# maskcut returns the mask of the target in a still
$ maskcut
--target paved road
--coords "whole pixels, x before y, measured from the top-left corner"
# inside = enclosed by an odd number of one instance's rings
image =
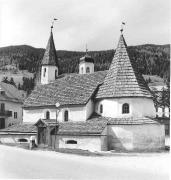
[[[165,153],[148,155],[150,154],[144,154],[133,156],[125,156],[103,157],[87,157],[74,155],[64,154],[54,152],[42,151],[34,151],[26,150],[19,148],[0,145],[0,179],[11,178],[23,179],[30,178],[37,178],[41,179],[44,178],[48,179],[53,178],[58,179],[83,180],[81,179],[94,180],[131,180],[165,180],[169,179],[169,154]]]

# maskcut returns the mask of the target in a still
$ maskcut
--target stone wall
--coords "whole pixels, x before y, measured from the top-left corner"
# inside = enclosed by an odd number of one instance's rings
[[[164,125],[156,124],[145,124],[143,125],[112,125],[108,126],[108,149],[111,150],[155,150],[164,148],[165,144],[165,138]]]

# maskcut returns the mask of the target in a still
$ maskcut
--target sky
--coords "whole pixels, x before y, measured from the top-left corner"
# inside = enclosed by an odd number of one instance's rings
[[[87,43],[88,50],[100,50],[115,49],[117,45],[120,34],[121,23],[125,21],[124,31],[123,33],[126,39],[127,45],[156,44],[166,44],[170,43],[170,33],[169,35],[170,27],[170,0],[94,0],[0,0],[0,47],[15,45],[22,45],[24,44],[39,48],[45,48],[50,34],[50,28],[53,18],[57,18],[59,20],[55,22],[53,30],[55,45],[57,50],[71,50],[84,51]]]

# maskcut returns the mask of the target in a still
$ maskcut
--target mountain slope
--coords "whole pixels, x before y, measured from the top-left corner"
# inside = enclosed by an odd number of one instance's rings
[[[132,46],[128,46],[129,57],[135,60],[138,66],[141,73],[146,74],[154,75],[158,75],[163,78],[166,78],[170,76],[170,45],[160,45],[144,44],[146,45]],[[43,57],[44,49],[40,48],[35,48],[30,46],[24,45],[19,46],[11,46],[0,48],[0,66],[11,64],[15,64],[21,69],[26,69],[30,72],[37,72],[42,58]],[[59,67],[60,65],[59,74],[66,73],[78,72],[79,58],[85,54],[84,52],[69,51],[65,51],[59,50],[57,53],[59,60]],[[89,53],[95,60],[95,70],[103,70],[108,69],[112,60],[114,54],[114,50],[108,50],[104,51],[90,51]]]

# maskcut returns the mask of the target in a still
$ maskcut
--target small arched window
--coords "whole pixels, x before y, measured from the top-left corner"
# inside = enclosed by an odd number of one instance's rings
[[[68,111],[67,109],[64,113],[64,121],[67,122],[68,120]]]
[[[43,75],[45,78],[46,72],[46,68],[44,68],[44,72]]]
[[[46,119],[50,119],[50,112],[48,111],[46,111]]]
[[[68,140],[67,139],[66,144],[77,144],[77,141],[73,140]]]
[[[83,74],[83,66],[81,69],[81,74]]]
[[[90,73],[90,68],[88,66],[86,69],[86,73]]]
[[[124,103],[122,107],[122,114],[128,114],[129,112],[129,104],[128,103]]]
[[[57,68],[55,71],[55,79],[57,79],[58,73]]]
[[[103,113],[103,105],[101,103],[100,108],[100,113]]]

